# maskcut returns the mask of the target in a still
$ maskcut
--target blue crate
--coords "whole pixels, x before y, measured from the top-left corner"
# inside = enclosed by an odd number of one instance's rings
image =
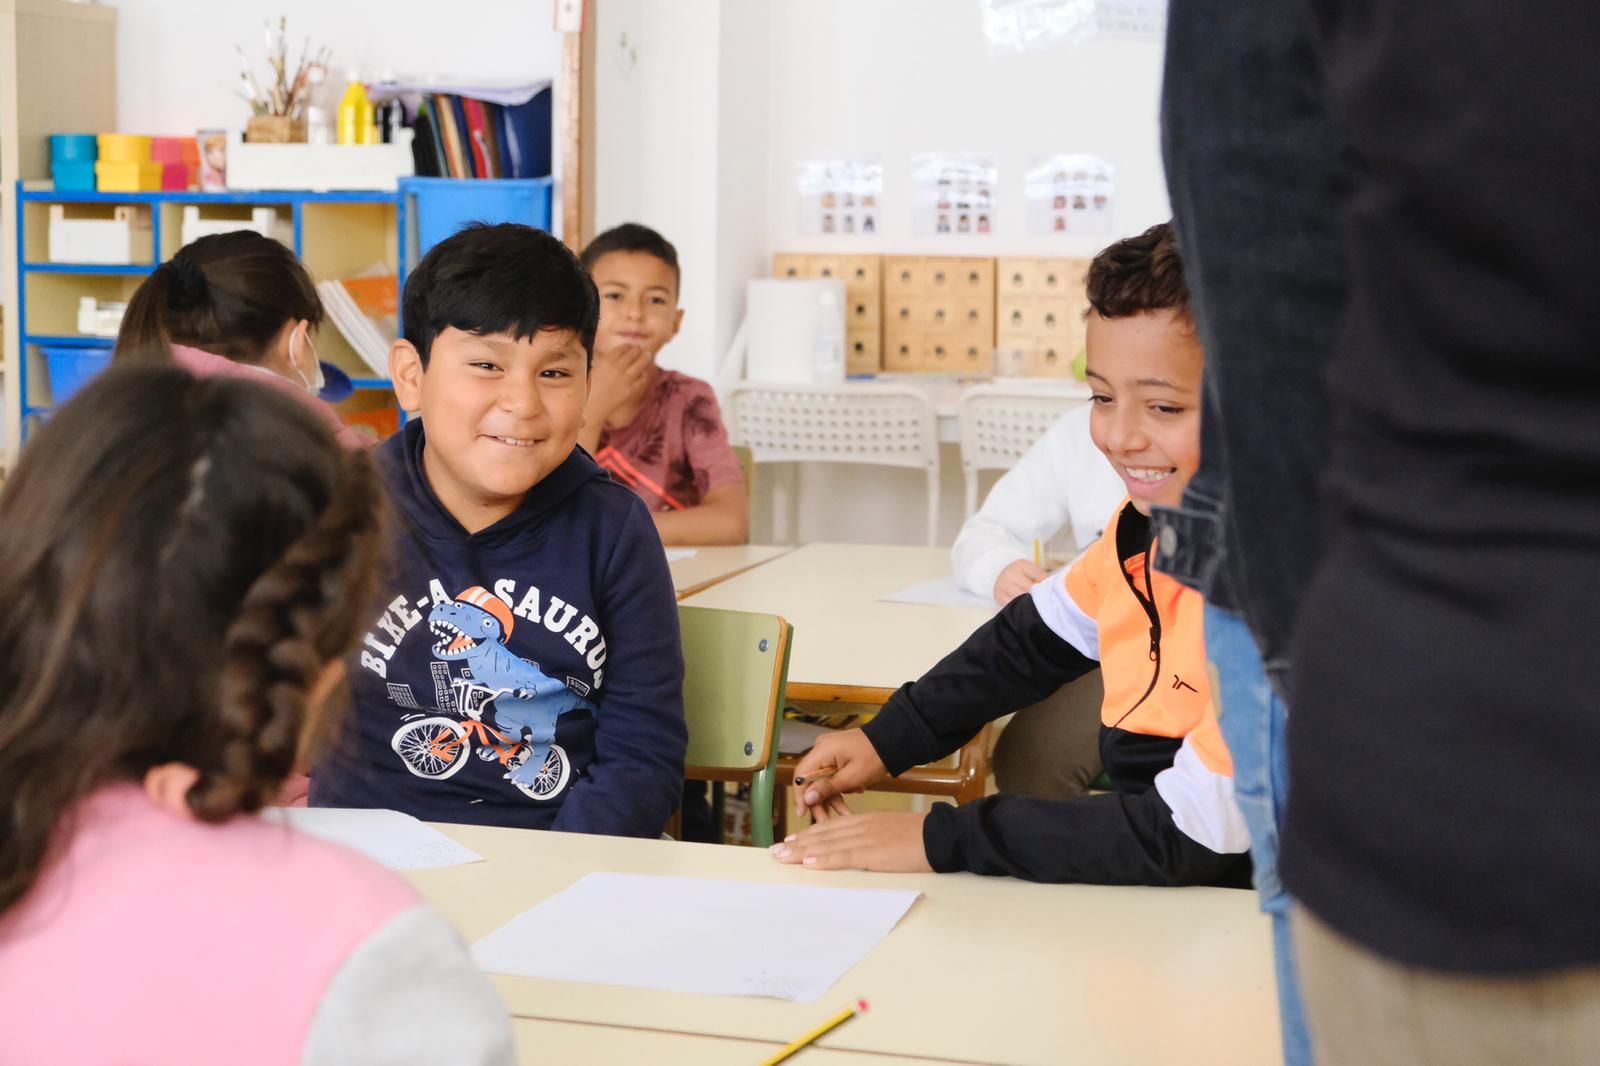
[[[94,192],[96,187],[95,162],[67,162],[52,161],[51,169],[55,192]]]
[[[518,222],[543,230],[550,230],[552,206],[552,181],[547,178],[521,179],[482,179],[404,178],[399,182],[399,189],[416,221],[416,259],[420,259],[432,247],[471,222]]]
[[[53,402],[56,406],[66,402],[91,379],[109,366],[112,356],[112,347],[62,347],[44,346],[40,349],[46,360]]]
[[[97,137],[92,134],[59,134],[50,136],[51,163],[93,163],[98,159]]]

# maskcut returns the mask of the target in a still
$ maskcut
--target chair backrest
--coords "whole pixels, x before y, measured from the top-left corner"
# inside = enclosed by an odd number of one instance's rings
[[[938,454],[935,408],[925,393],[913,387],[872,383],[828,385],[782,385],[743,382],[733,392],[735,438],[751,449],[755,462],[813,461],[886,465],[927,470],[937,468]]]
[[[678,609],[685,665],[684,704],[689,736],[686,762],[691,771],[729,771],[754,773],[768,766],[773,758],[787,672],[792,626],[780,616],[680,605]]]
[[[882,465],[923,470],[927,492],[927,544],[938,544],[939,468],[936,407],[924,391],[909,386],[874,383],[817,385],[745,383],[736,386],[732,395],[734,438],[750,448],[755,462],[827,462]]]
[[[1009,470],[1065,414],[1089,401],[1080,390],[1059,390],[998,385],[972,387],[960,399],[961,459],[966,482],[966,512],[969,517],[976,510],[977,478],[979,470]]]

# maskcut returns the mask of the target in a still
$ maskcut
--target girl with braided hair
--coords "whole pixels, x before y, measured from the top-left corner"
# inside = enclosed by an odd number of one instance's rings
[[[6,1061],[61,1063],[511,1063],[507,1014],[454,932],[398,877],[353,853],[254,816],[330,726],[329,706],[372,599],[385,507],[367,455],[342,449],[302,403],[239,380],[198,378],[174,368],[113,368],[63,407],[38,434],[0,495],[0,919],[0,1003],[6,1004]]]
[[[324,364],[318,360],[311,336],[325,319],[325,311],[309,273],[293,252],[276,240],[246,229],[203,237],[183,247],[141,284],[131,299],[114,349],[114,361],[148,365],[180,365],[197,376],[241,377],[273,385],[311,409],[345,447],[365,447],[376,441],[343,423],[328,402]]]

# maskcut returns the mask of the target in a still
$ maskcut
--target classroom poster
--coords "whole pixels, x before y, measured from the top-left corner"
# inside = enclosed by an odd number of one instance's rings
[[[1111,233],[1113,212],[1114,166],[1106,160],[1090,154],[1059,154],[1031,158],[1024,178],[1028,231],[1032,235],[1104,235]]]
[[[871,235],[877,233],[881,222],[880,209],[883,183],[881,162],[876,159],[826,159],[801,161],[797,168],[798,232],[807,235]]]
[[[973,234],[986,235],[994,232],[998,182],[998,170],[991,155],[972,153],[926,153],[912,156],[913,208],[914,232],[919,235]]]
[[[1018,53],[1065,44],[1080,44],[1101,37],[1162,42],[1165,38],[1167,0],[979,0],[983,27],[992,54]]]

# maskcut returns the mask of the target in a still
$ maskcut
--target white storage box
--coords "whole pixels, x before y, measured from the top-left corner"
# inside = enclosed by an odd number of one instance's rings
[[[399,178],[413,175],[412,130],[403,128],[396,131],[396,140],[390,144],[362,145],[246,143],[240,136],[228,142],[226,177],[229,189],[252,190],[371,190],[396,191]]]
[[[181,229],[181,241],[184,246],[204,236],[241,230],[250,230],[275,239],[292,248],[293,244],[292,222],[281,217],[276,209],[270,206],[219,204],[191,205],[183,206]]]
[[[128,306],[127,302],[115,301],[100,302],[93,296],[82,296],[79,300],[77,320],[77,332],[82,335],[115,338],[118,334]]]
[[[841,383],[845,377],[845,287],[840,279],[754,279],[747,284],[747,381],[775,384]]]
[[[151,211],[147,205],[130,205],[59,203],[49,205],[48,254],[50,262],[76,264],[121,265],[153,262]]]

